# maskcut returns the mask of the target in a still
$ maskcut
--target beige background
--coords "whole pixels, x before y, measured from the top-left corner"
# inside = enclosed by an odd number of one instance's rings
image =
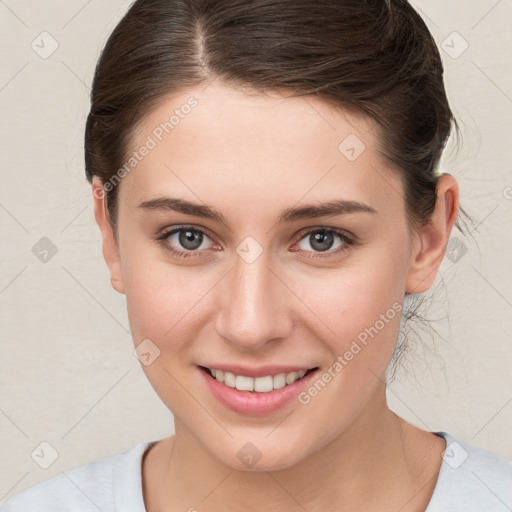
[[[172,417],[150,387],[132,351],[124,298],[112,289],[101,251],[100,234],[94,222],[90,189],[84,177],[82,140],[90,84],[96,60],[108,35],[127,8],[129,2],[86,0],[0,0],[2,63],[0,70],[1,154],[0,224],[1,228],[0,276],[1,340],[0,379],[0,500],[62,471],[97,458],[123,452],[138,443],[167,436],[172,430]],[[512,8],[511,0],[418,0],[416,4],[442,48],[449,98],[463,131],[464,144],[459,154],[446,154],[443,166],[459,179],[463,203],[479,224],[478,247],[469,239],[464,241],[468,251],[457,262],[454,251],[444,261],[431,315],[440,319],[433,326],[440,332],[433,340],[426,336],[389,390],[390,403],[397,412],[424,429],[447,431],[467,442],[512,459],[512,340],[512,235],[512,200],[511,143],[512,89],[510,23]],[[51,240],[58,252],[44,264],[31,250],[44,236]],[[41,442],[49,443],[59,456],[47,470],[40,467],[30,456],[44,451],[46,463],[51,462],[51,449]],[[43,59],[31,46],[41,52],[51,50],[52,38],[59,44],[55,52]]]

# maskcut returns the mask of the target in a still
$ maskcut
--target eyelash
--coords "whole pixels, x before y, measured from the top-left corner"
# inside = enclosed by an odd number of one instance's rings
[[[351,247],[357,244],[356,240],[352,238],[343,231],[333,228],[313,227],[299,233],[299,242],[311,234],[320,232],[337,235],[344,245],[333,251],[329,250],[324,253],[312,251],[304,251],[309,253],[313,253],[312,258],[328,258],[346,251]],[[203,229],[189,225],[178,226],[164,232],[155,238],[161,243],[170,251],[178,257],[185,258],[197,255],[201,251],[185,251],[174,248],[167,240],[173,234],[189,230],[197,233],[201,233],[211,239],[212,237]]]

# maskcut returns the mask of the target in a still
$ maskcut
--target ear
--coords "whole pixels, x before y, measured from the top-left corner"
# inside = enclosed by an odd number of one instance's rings
[[[107,208],[105,193],[100,179],[94,175],[92,182],[92,190],[94,202],[94,215],[101,232],[103,240],[103,255],[109,270],[111,283],[114,289],[120,293],[124,294],[125,290],[122,277],[118,244],[110,221],[110,217]]]
[[[448,174],[443,174],[438,179],[436,190],[436,205],[431,218],[427,224],[419,230],[413,248],[406,284],[406,292],[413,294],[423,293],[429,289],[434,282],[443,259],[452,228],[456,221],[459,210],[459,192],[458,185],[454,177]]]

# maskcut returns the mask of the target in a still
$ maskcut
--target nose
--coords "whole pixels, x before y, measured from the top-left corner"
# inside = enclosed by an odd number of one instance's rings
[[[218,334],[228,342],[240,349],[252,351],[260,351],[267,345],[272,344],[289,336],[293,327],[293,321],[291,309],[292,300],[291,293],[282,281],[282,277],[272,268],[272,263],[264,251],[255,261],[249,262],[234,254],[234,267],[227,274],[218,286],[216,300],[218,307],[218,311],[216,319],[216,327]]]

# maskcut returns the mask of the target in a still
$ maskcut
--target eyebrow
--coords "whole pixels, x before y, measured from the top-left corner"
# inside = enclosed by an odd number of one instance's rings
[[[376,214],[377,212],[374,208],[364,203],[357,201],[340,199],[342,200],[334,200],[322,203],[308,204],[297,207],[290,207],[282,212],[279,218],[278,223],[290,222],[327,216],[343,215],[362,212],[367,213]],[[142,202],[139,206],[139,208],[150,210],[173,211],[185,214],[213,220],[227,225],[228,224],[223,214],[211,207],[195,203],[182,199],[167,197],[161,197]]]

